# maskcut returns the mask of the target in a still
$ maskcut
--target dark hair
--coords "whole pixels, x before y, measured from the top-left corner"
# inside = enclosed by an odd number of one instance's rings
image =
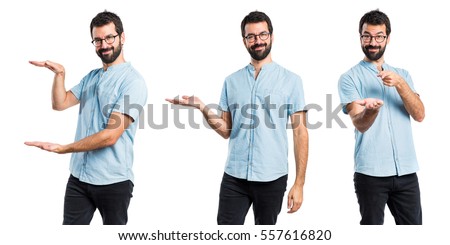
[[[266,22],[268,26],[269,32],[271,35],[273,32],[273,27],[270,19],[265,13],[257,11],[255,11],[250,13],[242,20],[241,25],[241,29],[242,37],[245,37],[245,25],[249,23],[253,23]]]
[[[122,22],[118,15],[114,14],[116,13],[109,12],[105,10],[104,12],[101,12],[96,15],[92,20],[90,26],[90,32],[92,37],[92,31],[94,27],[100,27],[106,25],[110,23],[114,23],[116,32],[120,35],[121,35],[123,31],[123,27]]]
[[[362,34],[362,28],[365,23],[372,25],[383,25],[383,23],[386,27],[386,34],[389,36],[391,29],[390,21],[387,15],[377,9],[366,13],[361,19],[359,25],[359,33]]]

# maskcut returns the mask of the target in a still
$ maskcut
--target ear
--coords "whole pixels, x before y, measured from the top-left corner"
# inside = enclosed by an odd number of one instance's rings
[[[390,34],[387,38],[386,44],[389,44],[390,40]]]
[[[122,34],[120,35],[122,46],[125,42],[125,34],[123,31]]]

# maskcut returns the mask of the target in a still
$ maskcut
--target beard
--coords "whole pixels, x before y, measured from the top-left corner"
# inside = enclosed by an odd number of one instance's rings
[[[119,46],[118,44],[117,48],[113,47],[104,49],[100,49],[96,51],[97,55],[99,56],[103,63],[107,64],[111,64],[112,63],[117,59],[120,54],[122,49],[122,45],[120,41],[119,42]],[[109,54],[104,55],[102,53],[109,50],[113,51]]]
[[[251,57],[255,60],[260,61],[266,58],[270,52],[271,50],[271,43],[269,44],[264,43],[260,44],[255,44],[248,48],[247,49]],[[265,47],[265,49],[261,51],[256,51],[255,49],[259,47]]]
[[[367,58],[372,61],[376,61],[380,59],[384,54],[386,47],[386,46],[382,48],[383,47],[379,46],[365,45],[367,46],[362,46],[362,49]],[[374,49],[372,48],[377,48],[378,50],[379,51],[375,53],[369,52],[369,49]]]

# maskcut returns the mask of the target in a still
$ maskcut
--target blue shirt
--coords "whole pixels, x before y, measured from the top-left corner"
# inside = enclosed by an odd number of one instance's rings
[[[253,181],[272,181],[288,173],[288,144],[286,128],[291,114],[304,110],[305,105],[302,81],[300,77],[277,64],[273,62],[263,66],[256,80],[254,79],[255,69],[251,64],[227,77],[224,83],[219,105],[221,110],[230,112],[232,120],[232,129],[229,142],[229,149],[225,169],[226,173],[237,178]]]
[[[122,63],[109,67],[105,72],[102,68],[93,70],[84,77],[79,84],[72,88],[71,91],[80,102],[78,122],[75,139],[77,141],[103,130],[106,126],[112,112],[118,112],[130,116],[134,121],[124,132],[114,145],[91,151],[83,152],[73,153],[71,157],[70,168],[71,174],[84,182],[97,185],[103,185],[115,183],[127,180],[134,181],[134,176],[132,171],[133,159],[133,143],[138,123],[139,115],[144,107],[147,97],[147,90],[145,82],[141,75],[132,67],[130,63]]]
[[[383,100],[384,104],[380,109],[379,113],[372,126],[364,133],[355,130],[355,137],[356,139],[354,157],[355,163],[355,171],[367,175],[380,177],[385,176],[404,175],[416,172],[419,169],[414,147],[410,117],[404,106],[402,99],[394,87],[390,87],[383,85],[381,78],[377,77],[378,71],[375,65],[369,62],[362,61],[341,76],[339,82],[339,92],[344,113],[347,114],[346,105],[356,100],[367,98],[375,98]],[[409,74],[406,70],[392,67],[387,64],[382,65],[383,70],[393,71],[401,76],[414,92],[413,82]]]

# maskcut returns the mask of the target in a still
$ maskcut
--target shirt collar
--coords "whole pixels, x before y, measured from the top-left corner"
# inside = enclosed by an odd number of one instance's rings
[[[377,73],[379,72],[376,66],[376,65],[371,62],[365,61],[366,60],[361,60],[360,63],[361,65],[370,69]],[[384,63],[382,65],[383,70],[387,70],[387,65],[388,64]]]
[[[261,70],[267,70],[269,71],[275,68],[277,64],[275,64],[277,63],[272,61],[272,62],[265,64],[262,66]],[[255,71],[255,67],[250,63],[247,65],[247,69],[249,69],[251,71]]]
[[[104,72],[117,70],[125,68],[131,65],[130,64],[129,62],[124,62],[122,63],[113,65],[109,67],[107,67],[109,68],[105,71],[102,69],[100,70],[104,71]]]

